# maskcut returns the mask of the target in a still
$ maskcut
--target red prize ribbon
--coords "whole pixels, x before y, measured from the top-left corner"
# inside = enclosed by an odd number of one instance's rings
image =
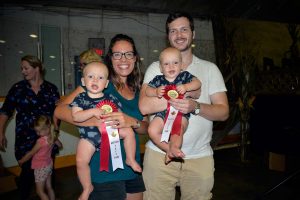
[[[173,98],[183,99],[184,94],[179,94],[176,89],[176,85],[168,85],[166,86],[165,87],[165,92],[163,96],[166,100],[171,100],[169,99]],[[171,133],[171,135],[175,134],[180,135],[181,131],[181,129],[182,113],[180,112],[179,111],[174,121],[170,135]],[[166,119],[167,119],[170,113],[170,105],[168,102],[167,109],[167,110],[164,123],[166,123]]]
[[[100,156],[100,171],[109,171],[109,161],[110,149],[109,140],[106,128],[106,125],[103,121],[100,126],[101,141]],[[109,100],[104,100],[100,102],[95,106],[98,108],[105,110],[105,113],[115,112],[119,110],[118,109],[116,105],[112,102]]]

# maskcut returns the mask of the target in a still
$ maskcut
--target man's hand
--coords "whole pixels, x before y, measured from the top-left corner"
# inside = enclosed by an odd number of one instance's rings
[[[171,98],[169,101],[169,102],[171,105],[172,106],[176,109],[182,113],[186,114],[194,111],[196,106],[196,104],[195,100],[189,99],[175,99]]]

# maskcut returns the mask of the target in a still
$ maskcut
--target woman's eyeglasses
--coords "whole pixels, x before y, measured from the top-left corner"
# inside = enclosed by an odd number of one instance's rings
[[[133,59],[135,55],[134,52],[130,51],[128,52],[123,53],[119,52],[113,52],[112,54],[112,58],[115,60],[120,60],[122,57],[124,55],[126,59]]]

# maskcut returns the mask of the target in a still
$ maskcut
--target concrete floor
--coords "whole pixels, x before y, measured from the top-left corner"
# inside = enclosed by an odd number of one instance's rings
[[[300,199],[300,190],[295,186],[300,184],[300,173],[298,174],[300,168],[299,161],[293,162],[298,158],[292,157],[286,158],[285,171],[277,171],[269,169],[269,165],[268,154],[262,154],[250,152],[247,155],[247,161],[242,163],[240,159],[239,148],[232,149],[228,149],[217,151],[215,151],[215,183],[213,191],[214,196],[214,200],[289,200],[293,200]],[[291,174],[295,175],[286,180]]]
[[[293,200],[300,199],[300,190],[295,186],[300,184],[300,173],[284,182],[280,184],[287,177],[297,171],[300,165],[296,158],[291,159],[284,172],[269,170],[268,159],[265,154],[254,153],[248,152],[247,161],[242,163],[240,159],[239,148],[235,147],[236,148],[224,149],[215,151],[215,185],[213,191],[213,200],[284,200]],[[81,190],[80,185],[77,179],[76,171],[75,167],[69,167],[56,170],[56,193],[59,200],[74,200],[78,198]],[[0,194],[0,200],[16,200],[18,195],[17,190],[11,191]],[[38,200],[33,191],[33,196],[32,200]],[[176,199],[179,199],[179,193],[178,193]],[[275,187],[274,191],[271,189]]]

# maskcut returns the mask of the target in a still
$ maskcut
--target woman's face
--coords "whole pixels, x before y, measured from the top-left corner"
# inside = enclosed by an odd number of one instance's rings
[[[136,60],[136,56],[134,54],[132,57],[133,49],[132,44],[127,41],[117,41],[113,47],[112,48],[112,58],[111,56],[113,68],[115,72],[120,78],[124,77],[125,79],[133,71]],[[119,60],[119,58],[121,54],[121,58]],[[117,55],[119,56],[114,56],[114,54]]]
[[[25,80],[32,80],[36,78],[39,73],[39,68],[37,67],[35,68],[31,66],[28,62],[24,60],[24,61],[21,62],[21,71],[23,76]]]

